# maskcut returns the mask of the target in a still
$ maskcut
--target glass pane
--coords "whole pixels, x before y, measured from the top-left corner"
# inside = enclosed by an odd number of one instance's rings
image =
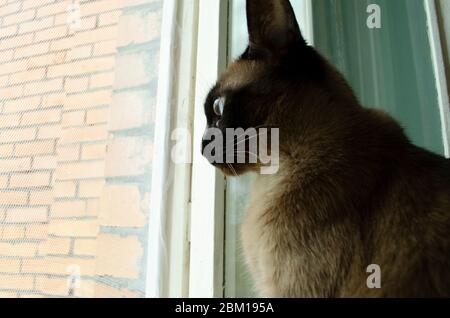
[[[253,178],[250,174],[239,178],[227,178],[226,201],[225,240],[225,275],[224,279],[225,287],[225,297],[250,297],[255,296],[250,275],[247,270],[242,253],[240,237],[240,226],[248,201],[249,191]],[[238,57],[245,49],[248,43],[248,37],[246,19],[245,0],[234,0],[230,2],[231,16],[229,27],[229,62]]]
[[[438,103],[427,29],[426,13],[422,0],[380,0],[376,2],[381,8],[381,29],[370,29],[367,25],[367,7],[374,2],[363,0],[333,1],[327,0],[316,0],[312,2],[314,18],[314,31],[315,47],[344,73],[363,105],[381,109],[389,113],[400,122],[413,142],[420,146],[440,154],[444,154],[444,149]]]
[[[89,298],[144,297],[146,292],[147,262],[153,143],[160,46],[160,34],[163,2],[159,0],[123,1],[97,0],[88,1],[14,1],[11,12],[4,11],[6,1],[0,1],[0,19],[4,24],[8,19],[13,26],[1,29],[0,36],[0,288],[0,297],[76,297]]]

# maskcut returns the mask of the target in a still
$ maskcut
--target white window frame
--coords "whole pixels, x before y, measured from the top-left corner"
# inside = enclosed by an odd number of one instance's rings
[[[435,0],[424,0],[424,3],[427,17],[428,29],[428,34],[435,77],[438,100],[440,111],[443,140],[446,157],[450,157],[450,109],[449,94],[447,82],[449,79],[446,78],[445,63],[443,54],[443,50],[439,23]]]
[[[200,146],[206,125],[206,120],[203,107],[205,99],[210,89],[226,66],[227,38],[228,2],[219,0],[199,0],[199,17],[195,104],[193,157],[192,176],[191,207],[190,262],[189,297],[214,298],[223,297],[223,255],[224,233],[223,229],[224,217],[225,178],[204,159],[200,152]]]
[[[200,146],[206,123],[203,106],[207,93],[227,64],[229,22],[242,23],[231,19],[232,10],[231,1],[215,0],[164,0],[157,109],[156,113],[155,142],[149,233],[147,284],[146,297],[195,297],[216,298],[224,296],[224,228],[226,179],[203,158],[200,152]],[[450,156],[450,116],[449,95],[436,9],[434,0],[424,0],[428,21],[428,30],[441,115],[446,156]],[[193,132],[191,149],[192,164],[174,164],[170,159],[171,146],[170,133],[173,127],[184,128]],[[310,44],[314,44],[311,0],[291,0],[297,4],[295,8],[304,37]],[[167,185],[169,179],[174,181]]]

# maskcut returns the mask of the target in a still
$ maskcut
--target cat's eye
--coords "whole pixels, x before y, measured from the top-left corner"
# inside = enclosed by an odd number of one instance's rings
[[[215,100],[213,106],[214,113],[218,116],[222,116],[224,111],[225,103],[225,98],[221,97]]]

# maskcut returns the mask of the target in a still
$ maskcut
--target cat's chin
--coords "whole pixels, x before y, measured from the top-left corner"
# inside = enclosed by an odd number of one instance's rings
[[[216,165],[216,168],[220,170],[226,177],[238,177],[243,175],[253,170],[249,167],[244,165],[229,165],[223,164],[225,165]]]

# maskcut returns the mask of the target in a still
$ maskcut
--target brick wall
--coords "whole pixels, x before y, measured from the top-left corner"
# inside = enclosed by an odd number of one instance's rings
[[[161,9],[162,0],[0,0],[0,297],[140,297],[144,294],[147,225],[149,205],[153,127],[153,110],[155,103]]]

